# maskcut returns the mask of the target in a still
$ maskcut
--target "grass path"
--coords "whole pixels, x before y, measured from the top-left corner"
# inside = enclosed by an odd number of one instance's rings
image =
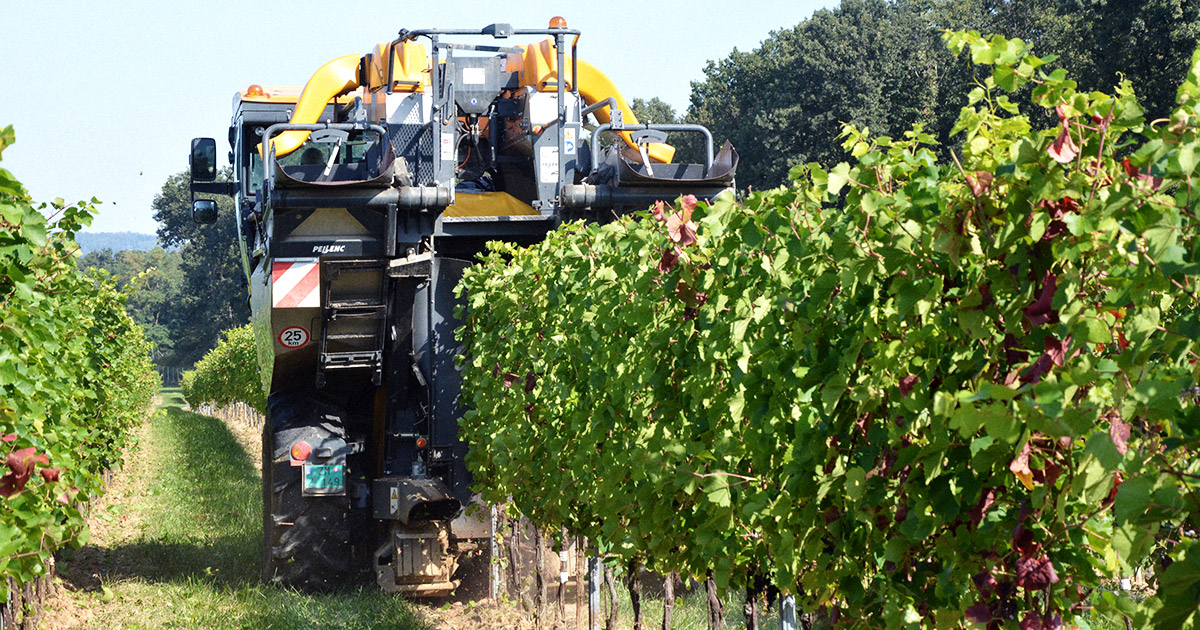
[[[259,468],[256,459],[223,421],[185,411],[178,390],[167,389],[153,417],[141,428],[123,470],[115,474],[106,497],[93,506],[91,540],[84,548],[65,555],[59,566],[63,589],[48,605],[42,627],[48,630],[142,628],[280,629],[338,628],[425,629],[428,625],[409,603],[370,588],[348,593],[316,596],[261,586],[259,582],[261,527]]]

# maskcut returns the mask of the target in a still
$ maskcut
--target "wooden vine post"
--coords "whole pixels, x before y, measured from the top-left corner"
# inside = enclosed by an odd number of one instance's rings
[[[671,630],[673,610],[675,599],[674,588],[676,580],[680,577],[678,573],[668,573],[664,579],[664,606],[661,630]]]
[[[615,630],[618,619],[618,596],[615,581],[613,567],[605,565],[604,570],[604,582],[609,594],[609,600],[608,615],[605,626],[606,630]]]
[[[585,537],[576,537],[575,585],[575,625],[577,630],[584,630],[585,626],[584,609],[584,572],[587,565],[586,555],[587,541]]]
[[[556,598],[556,627],[561,626],[566,619],[566,605],[567,583],[569,579],[570,543],[570,538],[565,526],[560,531],[559,571]]]
[[[710,630],[724,630],[724,609],[718,593],[715,582],[710,574],[705,581],[705,586],[707,595],[709,618],[709,623],[708,625]]]
[[[629,562],[627,566],[626,587],[629,592],[634,618],[633,630],[642,630],[642,623],[643,619],[641,603],[642,603],[642,595],[641,572],[643,564],[641,558],[635,558]]]
[[[535,615],[535,625],[539,630],[543,627],[546,617],[546,587],[544,574],[545,568],[545,542],[540,528],[533,525],[533,542],[535,550],[535,591],[534,595]]]

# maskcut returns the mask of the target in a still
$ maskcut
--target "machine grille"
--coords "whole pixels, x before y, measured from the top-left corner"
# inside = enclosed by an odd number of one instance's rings
[[[434,182],[434,166],[430,157],[434,155],[432,124],[395,124],[390,126],[390,133],[393,145],[393,150],[396,156],[405,158],[412,169],[416,185],[428,185]]]

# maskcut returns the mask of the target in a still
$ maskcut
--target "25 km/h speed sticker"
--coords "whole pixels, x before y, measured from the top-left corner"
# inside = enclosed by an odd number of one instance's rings
[[[304,328],[300,326],[291,326],[281,331],[278,338],[280,344],[288,348],[294,349],[303,347],[309,342],[310,336],[308,331]]]

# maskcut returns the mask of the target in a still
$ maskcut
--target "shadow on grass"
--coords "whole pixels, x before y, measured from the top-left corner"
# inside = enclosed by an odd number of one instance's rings
[[[122,504],[94,515],[108,545],[88,545],[64,558],[67,570],[61,573],[71,591],[95,591],[106,583],[120,600],[142,609],[113,612],[113,623],[123,627],[128,621],[145,628],[176,627],[185,619],[188,627],[301,629],[314,628],[426,628],[406,601],[352,583],[342,592],[325,595],[310,595],[261,585],[261,478],[253,459],[226,425],[215,418],[182,411],[180,399],[165,391],[160,410],[154,415],[143,440],[120,474],[129,475],[127,492]],[[121,522],[132,531],[119,532]],[[146,586],[155,594],[146,598]]]
[[[77,558],[99,565],[92,571],[108,580],[134,578],[157,582],[206,581],[217,587],[241,588],[258,583],[260,573],[261,513],[260,475],[249,455],[225,425],[217,419],[183,411],[173,404],[154,415],[148,438],[132,457],[148,461],[130,461],[122,474],[145,475],[142,479],[129,480],[138,490],[119,511],[139,527],[126,542],[104,549],[86,547],[73,555]],[[96,578],[85,574],[79,587],[88,588]],[[89,558],[89,554],[100,553],[100,558]]]

